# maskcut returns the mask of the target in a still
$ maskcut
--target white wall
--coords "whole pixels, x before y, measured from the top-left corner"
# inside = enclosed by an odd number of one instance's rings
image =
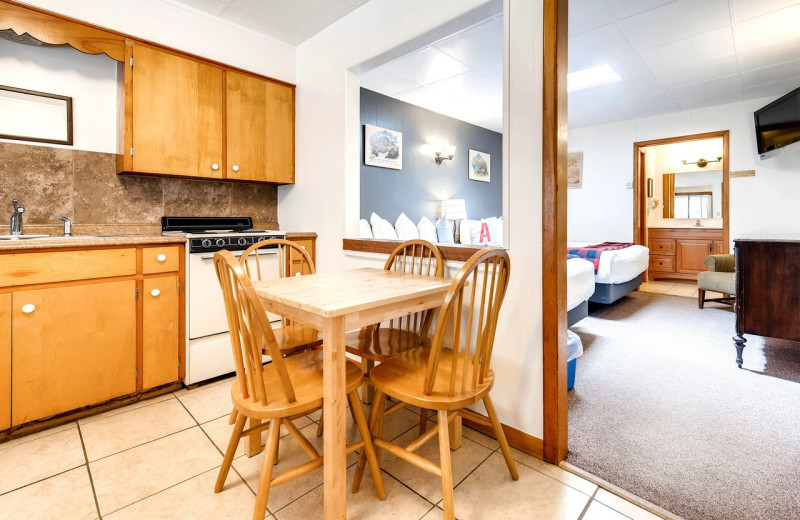
[[[633,221],[633,190],[624,189],[624,183],[633,181],[633,142],[723,130],[730,130],[730,170],[756,170],[755,177],[730,178],[730,235],[732,240],[743,234],[796,233],[800,230],[795,196],[800,192],[800,153],[789,153],[761,161],[756,152],[753,112],[774,99],[763,98],[747,101],[605,125],[569,130],[569,150],[584,152],[583,189],[569,191],[568,207],[569,231],[568,240],[575,241],[631,240]]]
[[[298,46],[296,163],[297,184],[279,188],[279,220],[286,229],[314,230],[318,233],[317,266],[320,271],[378,263],[373,259],[343,253],[341,240],[346,236],[356,236],[359,206],[359,141],[361,137],[359,118],[359,77],[352,71],[356,66],[457,18],[471,10],[491,3],[487,0],[444,0],[436,2],[421,0],[372,0],[305,42]],[[542,434],[541,192],[541,105],[528,100],[541,98],[542,69],[541,48],[541,4],[524,0],[504,0],[508,36],[506,65],[504,215],[507,215],[509,252],[512,260],[511,282],[498,327],[493,362],[498,378],[493,395],[502,422],[540,438]]]
[[[110,153],[116,153],[117,110],[116,106],[117,88],[116,74],[117,62],[104,55],[87,55],[69,47],[48,48],[31,46],[0,40],[0,68],[3,72],[2,85],[73,97],[73,149]],[[52,147],[69,147],[64,145],[26,142],[28,144]],[[21,142],[1,139],[5,142]]]
[[[167,0],[27,0],[25,3],[133,36],[284,81],[294,83],[296,78],[296,62],[295,47],[245,28],[220,20],[193,8]]]

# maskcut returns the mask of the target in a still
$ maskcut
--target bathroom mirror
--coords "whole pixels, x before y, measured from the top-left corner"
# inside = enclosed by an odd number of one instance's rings
[[[72,98],[58,95],[6,86],[0,86],[0,138],[44,143],[73,145],[72,112]]]
[[[703,219],[710,218],[721,218],[722,206],[722,185],[723,175],[721,170],[713,171],[699,171],[663,174],[663,218]]]

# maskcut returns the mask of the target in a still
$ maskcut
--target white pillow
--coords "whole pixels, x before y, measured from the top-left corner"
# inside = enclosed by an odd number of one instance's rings
[[[359,238],[364,239],[374,239],[372,232],[369,222],[365,219],[361,219],[359,222]]]
[[[423,216],[420,220],[417,226],[417,230],[420,238],[427,241],[435,244],[437,241],[437,236],[436,229],[434,225],[427,217]]]
[[[396,219],[395,227],[397,238],[402,241],[419,239],[419,233],[416,226],[413,223],[404,213],[401,213],[397,220]]]
[[[471,227],[478,222],[477,221],[466,219],[462,219],[459,224],[459,243],[466,245],[470,245],[473,243],[471,238],[472,234]]]
[[[387,221],[383,219],[373,212],[370,218],[370,223],[372,227],[373,238],[378,239],[384,239],[397,240],[397,236],[394,227]]]
[[[503,236],[503,227],[502,218],[493,218],[483,219],[479,221],[470,221],[470,241],[473,245],[488,246],[502,246]]]

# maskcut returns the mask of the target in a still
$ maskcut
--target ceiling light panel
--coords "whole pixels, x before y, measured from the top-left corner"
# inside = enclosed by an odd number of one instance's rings
[[[469,71],[469,67],[445,53],[433,47],[429,47],[393,61],[383,66],[388,70],[424,85],[438,81]]]
[[[645,49],[702,33],[731,24],[730,12],[727,0],[679,0],[619,21],[618,26],[631,43],[639,50]]]
[[[567,75],[567,90],[570,92],[595,87],[606,84],[621,81],[621,77],[607,65],[602,65],[572,72]]]

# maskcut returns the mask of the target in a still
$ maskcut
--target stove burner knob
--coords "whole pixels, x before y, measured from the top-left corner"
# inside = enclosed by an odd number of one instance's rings
[[[211,240],[209,239],[203,239],[201,243],[202,247],[205,248],[209,248],[211,245]]]
[[[238,239],[238,243],[240,246],[244,246],[247,245],[248,241],[246,238],[242,237]]]
[[[217,238],[215,243],[217,247],[224,247],[225,245],[225,240],[222,238]]]

